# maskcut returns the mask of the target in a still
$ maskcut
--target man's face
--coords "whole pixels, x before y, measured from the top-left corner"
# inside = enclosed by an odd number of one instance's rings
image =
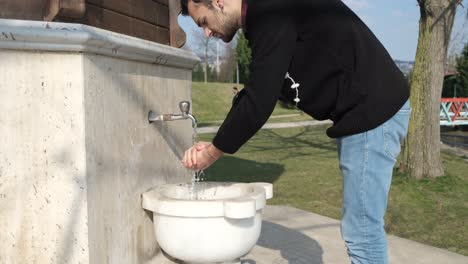
[[[237,19],[231,14],[228,9],[223,6],[221,1],[213,0],[212,4],[212,8],[203,3],[195,3],[192,1],[188,1],[188,10],[190,15],[194,21],[199,27],[203,28],[206,37],[216,37],[221,39],[226,43],[231,41],[236,33],[238,29]]]

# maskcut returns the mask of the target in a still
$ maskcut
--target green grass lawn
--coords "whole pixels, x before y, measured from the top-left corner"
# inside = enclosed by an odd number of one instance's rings
[[[250,182],[255,181],[266,181],[274,184],[274,197],[269,204],[286,205],[338,219],[340,218],[342,185],[338,164],[335,141],[325,136],[325,127],[310,127],[272,130],[262,130],[253,138],[234,156],[229,155],[222,158],[206,171],[204,176],[205,180]],[[468,255],[468,162],[455,156],[443,153],[446,177],[429,180],[416,181],[398,173],[394,174],[386,220],[386,228],[389,233],[462,254]],[[214,136],[211,134],[200,135],[199,140],[209,141]],[[195,100],[194,111],[201,111],[203,104]],[[205,114],[214,120],[219,118],[214,112]],[[194,99],[197,99],[197,93],[206,88],[194,88]],[[229,96],[230,88],[226,87],[225,97]],[[212,107],[222,107],[216,101]],[[214,97],[214,93],[206,93]]]
[[[194,82],[192,87],[193,113],[196,117],[199,123],[199,127],[210,125],[219,125],[226,116],[232,104],[233,93],[232,92],[232,87],[237,86],[240,90],[244,85],[229,84],[225,83],[204,83]],[[278,105],[274,110],[273,115],[284,115],[297,114],[300,115],[289,120],[296,121],[309,120],[312,118],[307,115],[303,114],[298,110],[294,109],[284,109]],[[272,119],[269,122],[284,122],[285,119],[280,120]]]

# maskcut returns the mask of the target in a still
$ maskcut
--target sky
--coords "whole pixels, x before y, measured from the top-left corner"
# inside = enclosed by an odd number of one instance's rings
[[[388,50],[393,59],[400,60],[413,61],[415,57],[418,37],[419,8],[416,0],[343,0],[367,25]],[[452,36],[452,45],[451,49],[459,53],[463,47],[463,44],[468,41],[468,22],[467,18],[468,0],[463,0],[463,7],[458,8]],[[179,17],[180,24],[187,34],[189,44],[192,40],[192,36],[193,32],[197,27],[193,22],[190,17]]]

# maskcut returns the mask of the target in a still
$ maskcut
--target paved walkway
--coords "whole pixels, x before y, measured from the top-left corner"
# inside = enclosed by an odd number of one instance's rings
[[[338,220],[333,219],[286,206],[267,206],[264,212],[262,233],[256,247],[243,260],[242,264],[341,264],[350,263],[346,253],[345,247],[340,235],[340,226]],[[389,256],[391,264],[468,264],[468,257],[405,239],[393,236],[388,236],[389,244]]]
[[[289,122],[283,123],[268,123],[263,126],[262,129],[268,129],[285,128],[302,127],[307,126],[311,126],[327,124],[331,124],[332,122],[328,120],[324,121],[311,120],[309,121]],[[197,132],[198,134],[211,133],[215,133],[219,130],[219,126],[213,126],[211,127],[203,127],[197,128]]]
[[[264,211],[262,231],[260,239],[252,251],[242,259],[242,264],[345,264],[350,263],[345,247],[340,234],[340,222],[337,220],[286,206],[267,206]],[[394,236],[388,235],[389,247],[389,264],[468,264],[468,257]],[[298,127],[331,124],[331,121],[320,121],[313,120],[309,121],[267,124],[261,129],[268,129]],[[215,133],[220,127],[202,127],[197,130],[198,134],[207,133]]]

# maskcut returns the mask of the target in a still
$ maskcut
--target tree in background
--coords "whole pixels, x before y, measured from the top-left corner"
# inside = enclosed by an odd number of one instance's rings
[[[210,82],[217,82],[218,80],[218,76],[217,74],[216,69],[217,68],[213,67],[208,66],[207,69],[207,81]]]
[[[448,56],[446,64],[446,75],[444,81],[442,95],[443,98],[460,97],[468,97],[468,88],[466,84],[464,84],[460,76],[460,72],[458,69],[461,64],[459,61],[466,57],[468,41],[468,36],[467,32],[468,24],[468,12],[466,18],[464,21],[462,26],[452,33],[452,37],[449,44],[449,49]],[[460,56],[459,51],[462,50],[462,54]]]
[[[207,38],[204,33],[202,29],[197,28],[192,31],[191,37],[192,35],[192,40],[188,44],[188,48],[197,54],[202,60],[201,65],[202,63],[203,75],[203,80],[205,83],[208,82],[209,76],[211,72],[209,65],[209,62],[214,60],[216,53],[216,45],[215,41],[212,41],[212,38]],[[197,74],[194,70],[194,75]]]
[[[205,77],[204,70],[204,66],[201,65],[203,64],[198,63],[194,68],[192,74],[192,81],[197,82],[203,82],[204,80],[204,75]]]
[[[227,45],[224,53],[223,56],[224,59],[220,67],[220,73],[219,71],[218,81],[221,82],[226,82],[230,83],[235,82],[234,77],[236,72],[237,64],[236,48],[237,42],[233,41]]]
[[[238,60],[240,83],[244,83],[244,84],[249,80],[250,74],[251,53],[251,50],[248,45],[248,41],[242,31],[238,31],[238,35],[236,52],[237,60]]]
[[[448,98],[451,97],[461,97],[465,98],[468,97],[468,42],[466,42],[463,50],[461,54],[454,59],[455,65],[447,71],[452,74],[445,78],[444,82],[444,86],[442,94],[442,97]]]
[[[442,98],[467,97],[466,96],[463,87],[460,85],[458,75],[457,73],[453,72],[454,73],[447,76],[446,76],[444,80],[442,94]]]
[[[457,84],[460,86],[461,90],[461,95],[458,97],[468,97],[468,42],[467,42],[464,47],[463,51],[460,57],[457,58],[457,66],[456,68],[458,73],[457,78]]]
[[[462,0],[417,0],[420,8],[419,37],[414,68],[410,80],[410,87],[412,111],[408,134],[405,142],[400,165],[400,170],[408,173],[412,178],[421,179],[427,177],[432,178],[444,175],[440,152],[440,102],[445,71],[445,63],[447,59],[447,53],[457,7]]]

